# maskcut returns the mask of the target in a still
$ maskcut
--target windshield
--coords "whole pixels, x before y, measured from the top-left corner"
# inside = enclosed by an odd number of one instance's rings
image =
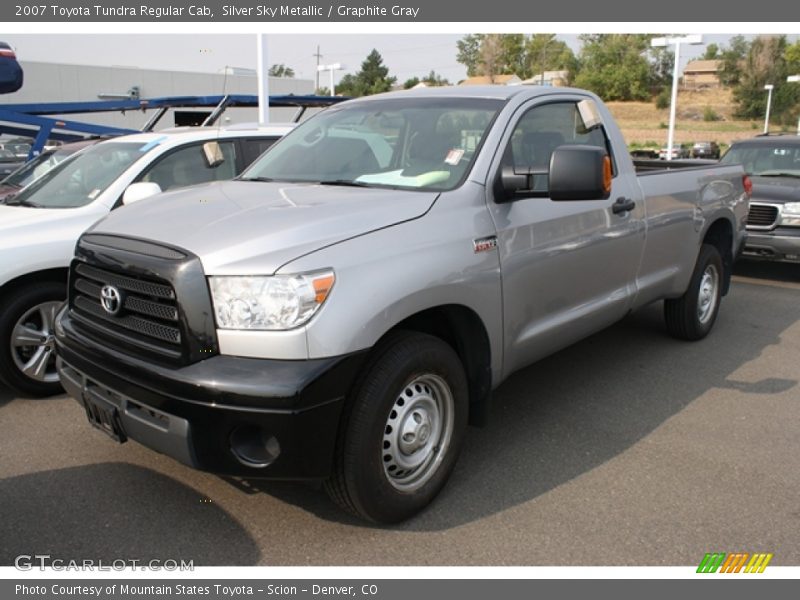
[[[800,144],[771,145],[760,144],[736,144],[724,155],[720,162],[724,164],[741,163],[748,174],[764,176],[777,175],[800,176]]]
[[[148,151],[150,147],[141,143],[107,142],[95,145],[78,154],[71,160],[63,161],[26,187],[13,198],[13,203],[45,208],[73,208],[83,206],[93,201],[131,165]]]
[[[74,153],[76,150],[60,150],[45,152],[28,162],[5,178],[1,183],[5,185],[11,185],[22,188],[34,180],[43,175],[55,166]]]
[[[459,185],[469,170],[484,137],[503,102],[496,99],[410,97],[347,103],[323,111],[295,129],[251,166],[240,178],[247,180],[267,179],[294,182],[309,182],[336,185],[442,190],[452,189]]]

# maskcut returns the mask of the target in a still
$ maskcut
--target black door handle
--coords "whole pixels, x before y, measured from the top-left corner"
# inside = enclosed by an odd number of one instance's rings
[[[631,198],[619,197],[612,206],[612,210],[614,214],[618,214],[627,212],[632,211],[635,207],[635,203]]]

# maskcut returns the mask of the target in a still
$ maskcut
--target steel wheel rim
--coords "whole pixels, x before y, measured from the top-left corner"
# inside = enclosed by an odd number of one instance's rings
[[[56,383],[59,379],[55,364],[55,316],[61,301],[48,301],[36,305],[23,314],[17,321],[12,330],[10,343],[11,355],[15,365],[21,374],[34,381],[45,383]]]
[[[698,295],[698,319],[701,324],[706,324],[712,318],[717,304],[719,283],[719,274],[717,268],[713,265],[708,265],[704,271],[700,283]]]
[[[445,456],[451,440],[454,423],[454,400],[449,385],[442,377],[432,374],[425,374],[414,377],[397,395],[385,423],[382,444],[382,460],[385,475],[390,484],[399,491],[410,492],[417,490],[430,480],[438,470]]]

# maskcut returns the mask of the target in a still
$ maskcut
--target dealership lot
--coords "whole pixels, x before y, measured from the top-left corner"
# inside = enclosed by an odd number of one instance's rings
[[[396,527],[370,527],[344,516],[321,491],[302,484],[230,481],[194,471],[131,442],[120,446],[89,426],[80,405],[65,396],[42,400],[17,399],[7,388],[0,388],[0,564],[11,565],[19,554],[47,554],[60,559],[185,559],[197,565],[557,565],[696,565],[707,551],[773,552],[773,565],[800,565],[800,472],[795,465],[800,452],[800,301],[798,266],[745,263],[738,265],[732,291],[724,301],[717,325],[709,338],[694,344],[675,341],[665,333],[660,303],[515,375],[496,391],[490,426],[471,430],[452,481],[432,506],[415,519]]]

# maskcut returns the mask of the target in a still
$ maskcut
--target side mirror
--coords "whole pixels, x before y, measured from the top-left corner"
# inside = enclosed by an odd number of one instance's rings
[[[592,200],[607,199],[611,192],[612,171],[610,158],[605,150],[596,146],[578,145],[565,145],[555,149],[551,157],[549,173],[549,196],[553,201]]]
[[[513,166],[507,165],[501,169],[500,185],[502,192],[500,196],[506,200],[512,200],[517,192],[530,189],[531,185],[531,175],[528,173],[516,173]]]
[[[153,182],[136,182],[127,187],[123,195],[122,201],[123,205],[128,205],[148,197],[161,193],[162,191],[159,185]]]

